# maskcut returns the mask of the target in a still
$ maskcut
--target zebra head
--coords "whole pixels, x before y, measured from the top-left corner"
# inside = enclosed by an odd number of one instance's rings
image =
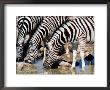
[[[37,58],[38,54],[38,50],[37,49],[35,45],[34,47],[31,43],[28,48],[26,58],[25,56],[24,61],[29,61],[29,63],[33,60]]]
[[[49,51],[48,53],[48,57],[47,55],[45,62],[44,60],[44,66],[45,68],[49,68],[50,66],[50,68],[58,61],[59,57],[56,52],[53,51]]]
[[[44,62],[44,67],[47,68],[58,68],[58,66],[71,66],[71,64],[69,63],[61,57],[60,57],[58,53],[60,53],[53,50],[55,49],[51,50],[53,51],[49,51],[49,53],[45,61]]]

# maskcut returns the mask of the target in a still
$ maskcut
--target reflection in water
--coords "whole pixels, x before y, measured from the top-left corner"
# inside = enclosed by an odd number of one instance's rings
[[[35,64],[35,65],[37,69],[37,73],[39,74],[43,74],[44,70],[43,64],[42,60],[37,60]]]

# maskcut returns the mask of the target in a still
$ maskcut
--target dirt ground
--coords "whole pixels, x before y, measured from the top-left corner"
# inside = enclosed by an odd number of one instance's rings
[[[39,63],[35,64],[25,65],[22,70],[18,70],[17,66],[16,69],[16,74],[93,74],[94,72],[94,65],[89,65],[91,64],[87,65],[86,64],[85,71],[81,71],[83,70],[79,67],[74,68],[76,69],[70,69],[70,67],[60,66],[56,69],[45,69],[42,67],[41,66],[42,66],[42,62],[41,60],[39,65],[37,64]],[[72,52],[69,52],[69,54],[65,54],[61,56],[63,58],[69,62],[72,61],[73,57],[72,59],[73,55]],[[92,44],[87,44],[86,47],[85,51],[89,52],[91,54],[95,53],[94,52],[94,45]],[[77,60],[80,60],[80,55],[78,52],[77,56]],[[69,44],[69,48],[71,51],[71,44]],[[67,47],[65,44],[65,49]],[[40,66],[41,67],[37,67],[39,66]],[[85,54],[86,56],[86,53]]]

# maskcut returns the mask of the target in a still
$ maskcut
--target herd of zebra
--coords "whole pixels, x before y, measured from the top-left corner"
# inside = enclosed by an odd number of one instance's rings
[[[58,51],[59,53],[59,51],[66,43],[71,42],[75,43],[78,42],[80,49],[80,55],[82,62],[82,68],[83,70],[85,66],[84,57],[85,47],[86,43],[94,43],[95,36],[94,25],[94,16],[17,16],[16,19],[16,62],[20,62],[27,63],[31,64],[33,60],[38,58],[38,52],[41,46],[41,44],[44,48],[48,49],[48,53],[45,53],[48,55],[44,55],[45,57],[43,61],[43,64],[45,68],[51,67],[54,65],[60,65],[64,64],[69,65],[71,64],[63,60],[59,59]],[[75,66],[77,51],[77,49],[76,49],[74,50],[73,51],[73,61],[71,65],[72,68],[76,67]],[[58,64],[55,64],[56,63]]]

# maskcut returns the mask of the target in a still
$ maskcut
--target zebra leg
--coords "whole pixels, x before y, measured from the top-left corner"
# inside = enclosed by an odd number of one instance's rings
[[[82,62],[82,70],[84,70],[85,66],[84,56],[84,52],[82,51],[81,50],[80,54]]]
[[[85,68],[85,64],[84,57],[85,45],[85,41],[81,40],[83,41],[80,41],[80,55],[82,62],[82,70],[86,69]]]
[[[77,51],[75,50],[73,50],[73,58],[72,67],[70,68],[75,68],[76,59]]]
[[[73,58],[72,67],[70,68],[75,68],[76,59],[78,46],[78,42],[74,42],[76,43],[72,42],[72,46],[73,54]]]

